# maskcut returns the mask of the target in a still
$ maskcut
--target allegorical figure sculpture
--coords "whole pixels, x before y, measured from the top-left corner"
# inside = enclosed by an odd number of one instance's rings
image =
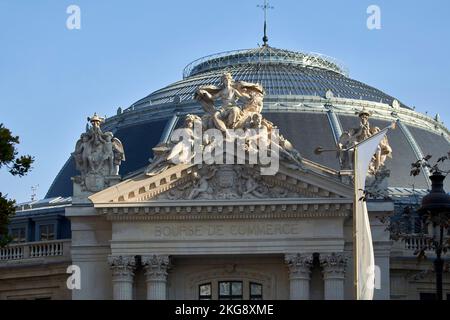
[[[201,118],[195,115],[187,115],[185,118],[183,127],[179,129],[182,136],[187,139],[176,143],[170,141],[161,143],[152,149],[154,154],[153,158],[149,159],[150,164],[145,171],[146,175],[153,176],[158,174],[178,163],[188,163],[195,154],[192,154],[190,158],[185,157],[190,153],[188,152],[183,152],[185,148],[192,148],[194,143],[195,143],[194,126],[196,122],[201,126]]]
[[[205,113],[201,117],[196,115],[186,115],[183,126],[172,133],[169,141],[161,143],[153,149],[154,157],[150,159],[150,163],[145,172],[150,176],[156,175],[178,163],[189,163],[198,153],[207,154],[212,154],[212,150],[221,149],[220,143],[233,141],[235,139],[244,140],[244,149],[246,153],[269,152],[279,152],[280,156],[288,161],[291,168],[303,170],[302,159],[299,153],[288,140],[279,134],[276,126],[262,116],[262,112],[265,92],[261,85],[240,81],[234,81],[230,73],[224,73],[221,78],[221,86],[210,85],[198,87],[194,97],[201,105]],[[212,134],[207,133],[208,129],[213,129],[222,134],[223,141]],[[194,152],[183,152],[187,149],[194,149]],[[183,142],[177,139],[183,135]],[[190,157],[182,157],[189,153]]]
[[[81,183],[88,191],[97,191],[98,187],[94,186],[95,181],[99,181],[101,177],[112,176],[117,176],[119,173],[119,168],[122,161],[125,161],[125,155],[123,146],[119,139],[115,138],[111,132],[102,132],[100,125],[105,120],[94,114],[94,116],[88,118],[89,124],[85,133],[81,134],[80,138],[76,144],[75,150],[72,154],[75,160],[76,168],[81,174]]]
[[[370,126],[369,119],[372,114],[364,109],[357,113],[360,119],[360,126],[357,128],[351,129],[343,133],[340,138],[337,145],[338,149],[338,155],[343,169],[352,169],[353,167],[352,152],[348,151],[348,149],[377,133],[380,132],[380,128]],[[377,174],[384,165],[388,157],[392,157],[392,149],[389,143],[387,136],[385,136],[372,159],[369,168],[369,174],[373,175]]]
[[[218,129],[225,133],[227,129],[232,129],[243,128],[248,119],[255,113],[259,114],[262,110],[263,104],[264,91],[261,85],[244,82],[235,82],[230,73],[224,73],[222,77],[222,86],[218,87],[210,85],[200,87],[196,92],[195,97],[200,103],[206,113],[203,123],[208,127],[214,126]],[[221,102],[221,106],[218,110],[214,104],[217,99]],[[242,107],[238,105],[240,103],[244,105]]]

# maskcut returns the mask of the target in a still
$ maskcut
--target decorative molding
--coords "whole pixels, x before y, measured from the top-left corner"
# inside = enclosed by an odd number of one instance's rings
[[[141,262],[145,269],[145,274],[148,281],[163,281],[163,282],[167,281],[167,275],[168,275],[167,271],[170,267],[170,260],[169,256],[165,255],[151,255],[147,256],[141,256]]]
[[[400,116],[402,120],[407,120],[412,123],[416,123],[419,118],[420,126],[430,131],[430,127],[434,127],[435,122],[431,117],[410,109],[403,108],[395,109],[391,106],[385,103],[356,99],[343,98],[334,96],[332,99],[328,99],[316,96],[296,95],[265,95],[264,112],[269,112],[280,111],[285,112],[288,107],[289,111],[300,112],[306,111],[322,113],[321,107],[326,103],[332,103],[335,108],[340,108],[341,113],[353,113],[352,106],[359,107],[364,107],[377,110],[383,112],[383,117],[387,119],[392,119],[391,114],[393,110]],[[137,106],[133,109],[127,108],[122,114],[109,117],[106,121],[104,128],[110,130],[120,125],[127,125],[170,118],[177,109],[177,105],[172,102],[154,103],[150,106],[141,101],[142,106]],[[198,113],[202,112],[202,108],[194,99],[181,102],[183,112],[194,113]],[[446,133],[446,135],[450,135],[449,130],[443,125],[439,125],[439,129]],[[318,104],[317,111],[312,108],[307,108],[307,105]]]
[[[248,164],[231,166],[233,172],[227,169],[227,165],[217,165],[215,174],[204,184],[208,184],[208,189],[214,189],[213,198],[224,188],[236,195],[229,200],[265,199],[270,198],[280,199],[289,198],[352,198],[352,186],[341,181],[339,172],[304,159],[305,171],[295,170],[280,163],[279,171],[273,176],[260,176],[258,166]],[[209,200],[207,192],[191,192],[195,187],[196,176],[209,177],[208,173],[202,172],[202,167],[190,164],[180,164],[169,168],[154,176],[148,176],[143,173],[97,193],[88,198],[97,206],[104,204],[131,203],[146,202],[182,199]],[[233,177],[235,190],[231,187],[224,186],[220,179],[225,173]]]
[[[97,208],[98,214],[106,216],[106,219],[112,221],[142,221],[165,220],[215,220],[267,219],[311,218],[336,217],[347,217],[351,215],[352,209],[352,200],[344,199],[287,199],[282,201],[278,199],[268,200],[258,202],[250,201],[244,202],[222,201],[224,202],[210,201],[199,202],[193,201],[173,201],[169,203],[128,203],[124,204],[107,206],[107,205]]]
[[[311,177],[304,179],[295,175],[298,173],[292,170],[280,168],[280,172],[273,176],[259,176],[256,168],[252,168],[248,165],[233,166],[235,172],[238,168],[246,172],[246,178],[235,173],[234,177],[236,189],[240,183],[244,191],[250,186],[259,186],[254,190],[258,195],[248,194],[243,197],[237,189],[233,200],[265,198],[287,198],[291,197],[298,198],[343,198],[347,196],[350,186],[341,183],[336,176],[331,179],[324,175],[332,175],[328,172],[321,173],[310,172]],[[199,174],[198,166],[178,165],[167,170],[156,176],[148,177],[143,174],[129,181],[127,180],[111,188],[89,197],[95,203],[115,203],[140,202],[188,199],[193,188],[194,176]],[[218,188],[217,177],[213,177],[209,184]],[[250,182],[248,177],[259,177]],[[322,182],[323,186],[316,185],[315,181]],[[219,166],[219,172],[226,168]],[[321,167],[313,168],[323,172]],[[215,195],[221,194],[220,190],[216,191]],[[208,200],[204,196],[202,200]]]
[[[289,270],[289,275],[291,279],[304,279],[309,280],[310,278],[311,270],[313,262],[313,258],[312,254],[307,254],[298,253],[294,254],[285,254],[285,262],[288,266]]]
[[[416,160],[421,160],[425,157],[420,147],[409,129],[403,122],[404,121],[400,120],[397,122],[400,129],[401,130],[416,156]],[[430,171],[428,167],[423,167],[423,169],[422,173],[424,176],[427,184],[429,188],[431,188]]]
[[[334,113],[333,107],[330,103],[328,106],[327,116],[333,135],[336,144],[338,143],[339,139],[343,132],[343,129],[339,119],[335,112]]]
[[[136,267],[136,261],[135,256],[108,256],[108,262],[112,271],[113,277],[117,280],[127,280],[132,281],[132,277],[134,276],[134,271]]]
[[[345,274],[346,264],[347,266],[348,257],[343,253],[332,253],[324,256],[320,255],[320,264],[323,269],[323,274],[325,279],[338,277],[339,278],[343,278]]]

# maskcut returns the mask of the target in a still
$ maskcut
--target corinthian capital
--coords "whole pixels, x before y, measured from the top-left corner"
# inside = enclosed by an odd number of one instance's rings
[[[136,266],[136,261],[134,256],[109,256],[108,258],[108,262],[110,266],[113,273],[113,276],[134,276],[133,272]]]
[[[167,271],[170,266],[170,261],[169,256],[165,255],[151,255],[147,256],[142,256],[141,262],[145,269],[145,274],[147,277],[147,281],[166,281],[167,277]]]
[[[313,257],[312,254],[302,254],[299,253],[295,254],[285,254],[285,261],[289,268],[291,278],[294,277],[309,277],[313,261]]]
[[[328,255],[320,256],[320,261],[323,271],[324,277],[343,277],[345,273],[345,270],[348,258],[342,253],[332,253]]]

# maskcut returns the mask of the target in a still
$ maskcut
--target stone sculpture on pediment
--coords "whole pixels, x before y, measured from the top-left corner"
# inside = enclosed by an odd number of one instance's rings
[[[353,146],[369,138],[382,130],[378,127],[374,127],[370,125],[369,120],[371,113],[364,109],[356,114],[360,117],[360,124],[358,128],[354,128],[343,132],[337,144],[338,150],[338,156],[341,162],[342,169],[352,169],[353,167],[352,152],[348,150]],[[389,143],[388,137],[385,136],[374,155],[369,168],[369,175],[375,175],[384,167],[387,159],[392,157],[392,148]]]
[[[153,148],[153,158],[149,159],[149,164],[144,172],[149,176],[154,176],[179,163],[187,163],[195,156],[195,152],[191,154],[188,152],[183,152],[185,148],[192,149],[195,142],[199,140],[202,141],[200,137],[195,137],[194,127],[196,123],[201,124],[201,118],[195,115],[187,115],[185,118],[183,127],[179,129],[178,133],[184,137],[184,141],[174,142],[170,141],[161,143]],[[191,156],[184,158],[180,157],[182,154]]]
[[[103,132],[100,126],[104,119],[96,115],[88,118],[88,124],[86,132],[82,133],[76,144],[75,150],[72,154],[75,161],[76,169],[80,172],[80,176],[74,177],[74,181],[79,185],[83,191],[97,192],[108,186],[105,177],[113,177],[119,175],[119,169],[122,161],[125,161],[125,155],[124,148],[120,140],[115,137],[112,132]]]
[[[224,149],[226,143],[237,139],[244,140],[244,152],[248,159],[250,153],[261,155],[267,153],[269,157],[280,159],[284,160],[290,168],[298,170],[305,170],[302,162],[303,160],[300,154],[289,141],[278,132],[278,128],[271,122],[264,118],[261,112],[263,108],[264,90],[261,85],[240,81],[234,81],[230,73],[225,73],[222,77],[222,84],[218,86],[202,86],[198,88],[195,97],[203,107],[205,114],[201,116],[190,114],[186,115],[183,126],[172,133],[168,142],[161,143],[153,149],[154,156],[144,173],[150,176],[154,176],[177,164],[200,164],[195,162],[197,154],[207,155],[212,154],[211,150]],[[213,135],[206,134],[211,129],[216,129],[223,135],[222,139],[218,139]],[[220,102],[219,106],[215,106],[216,101]]]
[[[278,198],[298,197],[299,195],[280,186],[278,186],[259,175],[258,170],[252,169],[243,165],[214,165],[212,166],[204,166],[193,172],[190,179],[186,182],[171,189],[155,198],[157,200],[228,200],[251,199]]]

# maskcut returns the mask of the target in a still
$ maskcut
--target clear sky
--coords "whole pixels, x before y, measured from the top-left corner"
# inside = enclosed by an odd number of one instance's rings
[[[264,0],[239,0],[215,1],[207,0],[173,1],[135,0],[131,1],[107,0],[0,0],[0,121],[21,138],[20,152],[36,156],[34,170],[25,178],[12,178],[2,169],[0,173],[0,191],[19,201],[29,201],[32,186],[39,185],[37,196],[43,198],[52,181],[73,150],[76,140],[85,127],[87,117],[95,111],[102,115],[114,115],[118,106],[126,107],[155,90],[181,79],[183,66],[200,57],[223,51],[256,47],[262,36],[262,11],[255,6]],[[431,116],[439,112],[446,125],[450,124],[449,106],[450,80],[450,1],[367,0],[271,0],[275,10],[269,10],[269,43],[272,47],[318,52],[337,58],[349,68],[351,77],[380,89],[422,112],[428,111]],[[72,4],[78,5],[81,10],[81,30],[66,29],[67,7]],[[381,30],[369,30],[366,25],[368,5],[377,4],[381,10]]]

